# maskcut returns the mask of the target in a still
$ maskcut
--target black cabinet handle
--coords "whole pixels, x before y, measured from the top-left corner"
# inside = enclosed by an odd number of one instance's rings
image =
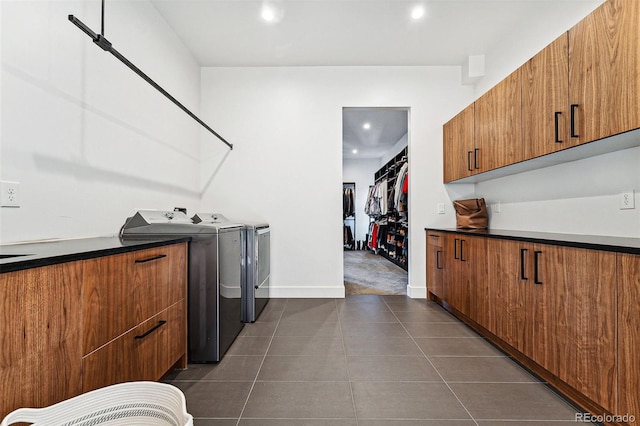
[[[478,161],[479,148],[474,148],[474,168],[479,170]]]
[[[443,253],[439,250],[437,250],[436,253],[436,269],[441,270],[439,269],[443,269],[441,265],[441,253]]]
[[[156,325],[141,335],[137,335],[136,334],[135,339],[142,339],[146,337],[153,332],[165,324],[166,324],[167,321],[165,320],[160,320],[157,325]]]
[[[523,280],[529,280],[526,276],[525,260],[525,256],[528,251],[528,249],[520,249],[520,279]]]
[[[471,166],[471,155],[473,151],[468,151],[467,153],[467,157],[468,171],[473,171],[472,167]]]
[[[461,239],[460,242],[460,260],[464,262],[467,259],[464,259],[463,252],[464,248],[463,243],[466,241]]]
[[[163,254],[162,255],[158,255],[147,259],[137,260],[135,260],[135,263],[145,263],[153,261],[167,257],[167,255]]]
[[[576,127],[575,123],[576,115],[576,111],[579,106],[578,104],[572,104],[570,108],[571,113],[570,116],[570,123],[571,137],[574,138],[580,137],[579,136],[576,132]]]
[[[562,114],[562,112],[555,112],[555,143],[563,143],[563,142],[559,137],[559,119]]]
[[[539,256],[543,253],[540,251],[534,251],[534,283],[539,285],[544,283],[540,282],[539,272]]]
[[[454,241],[454,259],[458,260],[459,259],[458,254],[458,243],[459,239],[455,238]]]

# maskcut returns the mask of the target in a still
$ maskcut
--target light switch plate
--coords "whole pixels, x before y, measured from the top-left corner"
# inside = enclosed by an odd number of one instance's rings
[[[437,206],[437,210],[438,214],[445,214],[445,204],[443,203],[438,203]]]

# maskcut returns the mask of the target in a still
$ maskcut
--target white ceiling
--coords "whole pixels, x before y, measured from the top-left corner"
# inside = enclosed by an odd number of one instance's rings
[[[150,0],[155,7],[193,55],[201,66],[421,66],[462,65],[470,55],[486,54],[502,40],[524,32],[530,27],[547,24],[560,14],[582,13],[586,4],[593,5],[603,0]],[[360,158],[371,157],[377,152],[390,148],[399,138],[398,111],[378,110],[370,120],[380,132],[365,132],[361,129],[364,110],[345,114],[343,124],[345,157],[349,157],[353,147],[360,150]],[[264,6],[276,7],[278,19],[269,23],[260,18]],[[422,19],[413,20],[410,15],[416,5],[424,6],[426,13]],[[379,141],[371,140],[374,134],[380,135]]]
[[[343,108],[343,158],[380,158],[402,138],[408,132],[408,109],[390,108]],[[366,122],[371,126],[367,129],[362,128]],[[352,153],[352,149],[357,149],[357,154]]]

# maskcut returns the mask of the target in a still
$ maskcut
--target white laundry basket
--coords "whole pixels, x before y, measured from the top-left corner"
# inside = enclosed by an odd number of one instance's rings
[[[139,381],[118,384],[98,389],[75,397],[45,408],[20,408],[10,413],[5,417],[0,426],[6,426],[19,422],[31,423],[35,426],[72,426],[106,425],[193,426],[193,417],[187,413],[185,398],[181,390],[171,385],[154,382]]]

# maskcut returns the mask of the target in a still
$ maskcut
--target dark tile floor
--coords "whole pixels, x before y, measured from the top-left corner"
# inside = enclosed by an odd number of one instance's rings
[[[189,369],[170,374],[166,381],[182,389],[187,398],[187,410],[195,417],[195,426],[416,426],[421,425],[468,426],[565,425],[574,421],[576,409],[486,341],[434,303],[400,296],[349,296],[344,299],[273,299],[255,324],[248,324],[219,364],[213,365],[189,365]]]

